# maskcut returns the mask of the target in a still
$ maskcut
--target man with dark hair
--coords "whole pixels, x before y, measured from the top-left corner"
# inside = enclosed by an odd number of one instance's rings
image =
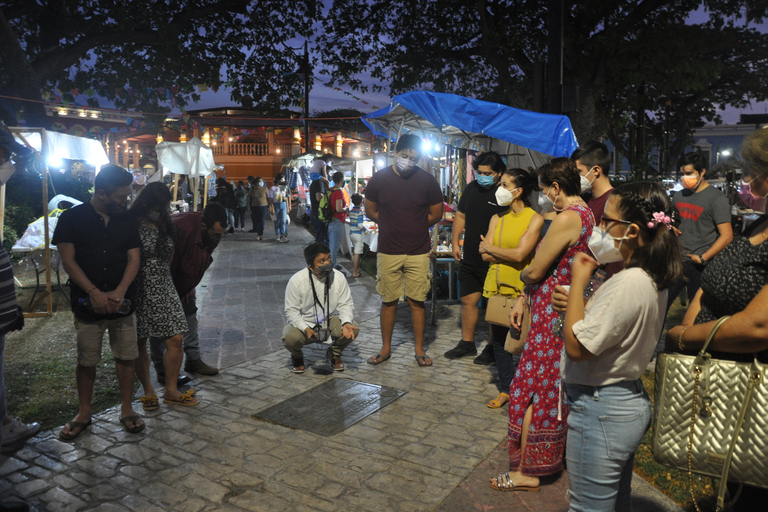
[[[295,273],[289,281],[285,293],[285,312],[288,323],[283,329],[282,340],[291,355],[291,366],[293,373],[302,373],[306,370],[302,350],[304,344],[325,342],[330,338],[332,343],[327,350],[326,356],[335,371],[343,371],[345,367],[341,359],[342,351],[358,336],[359,328],[353,319],[354,307],[348,284],[343,274],[333,268],[330,249],[326,244],[314,242],[308,245],[304,250],[304,255],[308,268]]]
[[[609,175],[611,161],[609,149],[602,143],[597,141],[590,141],[575,150],[571,155],[571,159],[579,170],[581,178],[581,189],[582,197],[593,212],[597,224],[599,224],[604,211],[606,202],[613,188],[610,182]]]
[[[216,375],[220,369],[211,366],[202,361],[199,346],[197,310],[195,289],[213,261],[212,254],[227,229],[228,212],[220,203],[212,202],[207,204],[203,212],[180,213],[173,215],[172,219],[177,230],[177,240],[171,264],[171,274],[176,289],[181,299],[189,330],[183,334],[183,346],[186,359],[184,367],[185,372],[207,375]],[[161,338],[150,338],[151,357],[160,383],[165,384],[163,357],[165,346]],[[178,385],[188,382],[188,378],[180,377]]]
[[[101,359],[101,349],[104,332],[108,331],[121,395],[120,421],[128,432],[137,433],[144,429],[145,423],[132,409],[134,369],[134,361],[138,356],[133,281],[138,271],[140,260],[140,241],[138,227],[131,217],[124,215],[133,180],[132,174],[117,165],[105,165],[95,177],[95,192],[90,201],[65,211],[59,218],[51,243],[57,246],[64,268],[71,280],[71,301],[77,338],[77,359],[76,376],[79,404],[78,415],[59,432],[59,438],[64,441],[74,441],[91,423],[91,405],[97,365]]]
[[[685,154],[681,161],[682,183],[684,188],[673,195],[672,204],[678,213],[678,224],[674,230],[678,234],[683,258],[683,271],[687,282],[681,280],[669,293],[668,308],[685,286],[688,300],[692,300],[700,285],[701,274],[709,261],[732,241],[733,237],[730,207],[726,196],[706,181],[706,157],[699,151]]]
[[[429,227],[435,224],[443,217],[443,196],[439,185],[432,175],[416,165],[421,157],[421,139],[415,135],[407,134],[400,137],[395,148],[396,164],[375,173],[366,188],[365,210],[368,217],[379,224],[379,242],[377,258],[378,292],[382,298],[380,322],[382,334],[382,347],[378,354],[366,360],[369,364],[378,365],[391,358],[391,341],[396,319],[397,305],[404,291],[410,307],[414,333],[416,362],[421,367],[432,366],[432,360],[427,356],[423,346],[426,317],[424,302],[428,293],[430,268],[429,257],[430,246]]]
[[[509,210],[509,206],[498,205],[495,194],[502,174],[506,169],[506,165],[499,154],[485,151],[472,160],[472,167],[477,178],[464,188],[453,220],[452,249],[454,259],[460,262],[458,276],[461,299],[461,339],[455,348],[445,352],[445,358],[454,359],[477,354],[474,338],[479,316],[478,304],[481,299],[486,277],[490,263],[483,260],[479,252],[481,237],[487,233],[490,221],[493,215]],[[491,340],[475,360],[476,364],[488,365],[495,361]],[[462,232],[464,232],[463,246],[459,243]]]
[[[318,214],[319,202],[328,190],[329,182],[327,176],[327,164],[324,158],[316,158],[312,165],[310,176],[312,180],[309,191],[310,197],[310,221],[315,234],[315,242],[328,243],[328,225],[319,218]]]

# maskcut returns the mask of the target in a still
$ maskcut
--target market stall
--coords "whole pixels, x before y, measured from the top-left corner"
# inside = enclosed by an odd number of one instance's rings
[[[155,146],[160,170],[150,178],[150,181],[159,180],[169,172],[174,173],[174,203],[177,199],[179,174],[186,175],[191,181],[190,189],[194,190],[193,195],[193,211],[197,211],[199,196],[199,180],[208,176],[214,171],[215,165],[212,150],[196,137],[185,143],[161,142]],[[203,207],[207,201],[209,182],[205,179],[204,198]]]
[[[33,310],[42,300],[46,300],[46,312],[27,312],[24,317],[47,316],[52,314],[51,280],[52,260],[50,240],[57,216],[50,218],[48,196],[49,166],[51,162],[65,160],[79,160],[87,162],[98,173],[102,165],[108,164],[109,160],[103,147],[99,141],[50,131],[40,128],[26,128],[14,127],[9,129],[17,143],[32,149],[39,155],[40,167],[42,175],[42,192],[43,216],[27,230],[35,231],[28,236],[24,235],[12,250],[33,259],[37,253],[42,253],[44,258],[44,270],[39,270],[36,261],[37,285],[35,296],[28,309]],[[2,232],[2,221],[4,213],[5,193],[5,185],[0,186],[0,232]],[[40,285],[39,275],[45,272],[45,290],[37,296]],[[58,277],[58,258],[54,257],[53,261],[57,277],[57,284],[61,287]]]
[[[570,121],[566,116],[536,113],[494,103],[449,94],[425,91],[414,91],[394,97],[388,107],[368,114],[361,119],[376,135],[384,137],[389,141],[396,141],[403,133],[414,133],[423,138],[425,147],[423,167],[433,173],[440,184],[450,211],[433,230],[433,250],[432,323],[435,321],[436,281],[437,267],[441,265],[448,266],[451,278],[454,264],[450,249],[452,213],[466,184],[472,181],[471,162],[474,155],[484,151],[495,151],[505,159],[508,168],[516,167],[533,170],[552,157],[569,156],[578,146]],[[378,168],[385,167],[377,163]]]

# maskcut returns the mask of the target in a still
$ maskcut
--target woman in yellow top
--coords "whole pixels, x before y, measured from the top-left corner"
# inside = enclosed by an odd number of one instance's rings
[[[507,212],[492,216],[487,235],[482,237],[479,250],[484,261],[491,262],[485,281],[483,295],[489,297],[498,293],[517,297],[526,285],[520,278],[521,272],[531,263],[544,221],[543,217],[532,209],[528,199],[537,186],[537,178],[522,169],[509,169],[503,173],[496,194],[497,204],[511,207]],[[510,385],[520,356],[515,356],[505,351],[504,346],[509,328],[491,324],[491,336],[499,379],[499,396],[486,405],[490,408],[499,408],[508,402]],[[500,286],[497,290],[497,276]]]

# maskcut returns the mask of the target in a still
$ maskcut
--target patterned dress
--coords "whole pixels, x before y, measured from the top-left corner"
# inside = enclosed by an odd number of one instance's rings
[[[572,205],[567,208],[574,211],[581,217],[581,233],[577,243],[567,249],[555,268],[550,270],[544,280],[528,287],[527,293],[530,297],[532,316],[531,326],[515,377],[510,385],[508,434],[509,440],[510,470],[533,476],[541,476],[557,473],[563,469],[563,460],[566,443],[567,423],[567,407],[563,403],[561,419],[557,419],[560,405],[560,363],[564,340],[552,334],[552,328],[559,315],[551,306],[551,296],[556,285],[569,285],[571,278],[571,265],[577,252],[588,252],[588,240],[591,235],[594,222],[593,214],[586,206]],[[524,416],[529,405],[532,405],[532,416],[528,434],[525,453],[521,453],[521,441]]]
[[[141,240],[141,261],[137,279],[137,298],[136,302],[137,334],[138,338],[146,338],[150,337],[167,338],[187,331],[188,327],[180,299],[171,278],[169,260],[174,248],[173,240],[168,236],[158,244],[159,230],[141,223],[139,227],[139,232]]]

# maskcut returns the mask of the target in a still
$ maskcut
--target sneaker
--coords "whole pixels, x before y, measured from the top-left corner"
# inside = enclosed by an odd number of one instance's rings
[[[211,366],[203,362],[201,358],[196,360],[188,360],[185,362],[184,371],[191,373],[197,373],[203,375],[215,375],[219,373],[219,369]]]
[[[41,428],[41,423],[35,422],[28,424],[23,423],[19,418],[11,418],[9,423],[2,425],[2,446],[7,446],[34,436]]]
[[[285,236],[283,236],[279,241],[283,243],[285,243],[289,242],[289,239]]]
[[[477,355],[477,350],[474,341],[463,341],[463,340],[458,343],[456,347],[444,353],[444,356],[449,359],[456,359],[467,356],[472,355]]]
[[[484,365],[486,366],[495,363],[495,357],[492,345],[487,343],[486,345],[480,354],[473,361],[474,364],[480,365]]]

